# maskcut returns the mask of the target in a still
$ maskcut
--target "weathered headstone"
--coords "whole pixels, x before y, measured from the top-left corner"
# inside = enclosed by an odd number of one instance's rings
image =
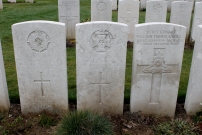
[[[180,77],[181,69],[184,47],[186,31],[185,27],[180,25],[165,23],[147,23],[135,25],[134,49],[133,50],[133,65],[131,95],[130,108],[131,112],[136,112],[141,111],[145,114],[154,114],[173,117],[175,113],[176,104]]]
[[[202,23],[202,2],[196,2],[195,5],[194,14],[192,26],[191,36],[194,41],[196,38],[196,31],[198,27],[198,25],[201,25]]]
[[[45,110],[54,113],[60,114],[68,111],[68,100],[67,77],[66,50],[65,25],[66,24],[62,23],[49,21],[29,21],[12,25],[12,31],[14,46],[15,58],[17,73],[19,92],[20,96],[21,108],[22,113],[26,114],[30,112],[39,112]]]
[[[16,3],[16,0],[8,0],[8,2],[15,3]]]
[[[119,0],[118,17],[118,22],[127,24],[128,26],[129,32],[128,37],[128,41],[129,41],[133,42],[134,40],[134,25],[137,24],[138,24],[139,18],[139,1],[135,0]]]
[[[34,3],[34,0],[25,0],[25,2]]]
[[[3,4],[2,0],[0,0],[0,9],[3,9]]]
[[[91,21],[111,21],[112,19],[112,1],[110,0],[91,0]]]
[[[86,109],[102,113],[107,112],[115,114],[122,114],[123,112],[124,89],[125,75],[126,58],[127,40],[128,28],[126,24],[111,22],[99,21],[97,22],[92,22],[80,24],[76,24],[76,38],[77,42],[76,47],[76,59],[77,83],[77,109],[80,110],[86,110]]]
[[[167,8],[167,2],[162,0],[149,0],[151,1],[147,1],[146,9],[146,13],[145,22],[166,22]]]
[[[181,1],[175,1],[177,2],[172,2],[171,10],[170,23],[179,24],[184,26],[187,27],[186,35],[186,39],[188,39],[189,35],[190,25],[192,10],[193,6],[193,2]]]
[[[188,86],[185,103],[185,109],[187,113],[188,114],[190,115],[195,113],[202,110],[202,105],[199,104],[202,103],[202,82],[201,84],[202,76],[202,71],[201,73],[202,65],[202,45],[201,47],[202,41],[202,25],[198,25],[200,26],[197,26],[195,42],[193,55],[191,69],[190,73]]]
[[[59,20],[59,22],[62,22],[66,24],[66,38],[69,39],[75,39],[75,25],[78,23],[80,23],[80,5],[79,7],[80,0],[58,0]]]
[[[112,10],[117,10],[117,3],[118,5],[117,1],[118,0],[112,0]]]
[[[6,79],[4,64],[2,52],[1,41],[0,42],[0,112],[8,112],[10,107],[10,104],[8,95],[8,91]]]

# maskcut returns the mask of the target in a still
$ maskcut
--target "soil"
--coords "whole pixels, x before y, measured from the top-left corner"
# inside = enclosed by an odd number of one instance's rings
[[[55,131],[61,118],[60,116],[53,115],[49,113],[43,112],[39,114],[30,114],[26,116],[22,115],[21,112],[20,105],[18,104],[11,104],[10,110],[8,114],[9,115],[4,116],[4,118],[0,117],[0,126],[2,126],[4,130],[0,129],[0,135],[1,134],[7,130],[8,134],[11,135],[49,135],[54,134]],[[144,115],[140,112],[132,113],[129,112],[129,104],[125,104],[124,107],[124,114],[122,115],[118,115],[104,114],[105,118],[106,117],[113,123],[114,127],[115,135],[154,135],[154,132],[151,127],[158,124],[158,123],[168,121],[170,121],[174,118],[166,117],[157,117],[153,115]],[[184,104],[177,104],[175,118],[180,118],[187,121],[191,123],[192,121],[190,117],[186,115],[186,113],[184,109]],[[50,127],[42,126],[44,125],[40,124],[40,120],[42,115],[44,115],[52,119],[57,123],[55,124],[51,124]],[[70,103],[70,111],[72,111],[76,110],[76,103]]]

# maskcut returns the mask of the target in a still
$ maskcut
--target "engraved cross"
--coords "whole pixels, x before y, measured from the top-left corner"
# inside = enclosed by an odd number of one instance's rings
[[[154,54],[153,63],[150,65],[138,65],[137,67],[137,71],[139,71],[148,74],[146,73],[152,74],[151,86],[150,99],[150,103],[148,104],[158,104],[160,103],[159,100],[161,86],[162,74],[167,73],[173,73],[177,72],[177,70],[178,64],[165,64],[163,52],[164,48],[156,48],[158,49],[154,49]]]
[[[99,81],[97,82],[90,82],[91,84],[98,85],[99,89],[99,104],[102,105],[102,100],[101,95],[102,93],[101,92],[103,89],[103,85],[109,85],[112,83],[110,82],[103,82],[102,79],[102,72],[100,72],[99,75]]]
[[[43,78],[43,74],[44,73],[40,72],[40,80],[34,80],[35,83],[40,83],[41,84],[41,88],[42,96],[44,96],[44,92],[43,83],[50,83],[50,80],[44,80]]]

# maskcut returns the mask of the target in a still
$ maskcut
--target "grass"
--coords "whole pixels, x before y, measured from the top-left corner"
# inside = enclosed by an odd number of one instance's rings
[[[17,0],[17,4],[9,3],[8,4],[7,0],[3,0],[4,4],[4,9],[0,11],[0,36],[2,44],[3,53],[6,72],[7,82],[9,91],[9,95],[11,103],[19,103],[19,94],[18,90],[16,70],[14,56],[13,44],[11,30],[11,25],[15,23],[26,21],[35,20],[43,20],[58,21],[58,13],[57,0],[35,0],[35,4],[29,3],[23,3],[23,0]],[[76,65],[75,48],[67,48],[68,73],[69,100],[76,102]],[[184,56],[181,75],[179,91],[178,100],[179,102],[183,102],[185,98],[187,87],[188,81],[191,62],[193,50],[184,50]],[[131,79],[132,67],[132,55],[133,51],[130,47],[127,52],[127,61],[125,87],[125,102],[129,102],[130,96]],[[90,0],[80,0],[80,4],[81,22],[90,21]],[[145,19],[145,11],[140,11],[139,18],[139,23],[143,23]],[[112,20],[116,22],[117,20],[117,11],[113,11],[113,16]],[[168,13],[167,22],[169,19],[170,13]]]

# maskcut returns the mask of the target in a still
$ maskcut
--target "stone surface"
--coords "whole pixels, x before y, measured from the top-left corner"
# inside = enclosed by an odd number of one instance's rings
[[[59,22],[61,22],[65,23],[66,27],[66,38],[69,39],[75,39],[75,25],[78,23],[80,23],[80,0],[58,0],[58,8],[59,12],[58,10],[59,16]]]
[[[149,0],[151,1],[147,1],[146,10],[146,15],[145,20],[146,24],[148,22],[166,22],[167,8],[167,3],[166,1],[158,0]]]
[[[171,11],[171,8],[172,2],[177,1],[185,1],[183,0],[164,0],[167,1],[167,11]]]
[[[0,0],[0,9],[3,9],[3,4],[2,0]]]
[[[15,3],[16,3],[16,0],[8,0],[8,2]]]
[[[25,0],[25,2],[34,3],[34,0]]]
[[[76,38],[77,42],[76,47],[76,61],[77,83],[77,110],[90,110],[101,113],[107,112],[115,114],[122,114],[123,112],[124,91],[125,75],[126,58],[127,40],[128,29],[126,24],[111,22],[100,21],[96,22],[92,22],[80,24],[76,24]]]
[[[134,40],[134,25],[137,24],[138,24],[139,18],[139,1],[135,0],[119,0],[118,15],[118,22],[127,24],[128,26],[129,32],[128,37],[128,41],[129,41],[133,42]]]
[[[8,95],[8,91],[6,79],[4,64],[2,52],[1,41],[0,42],[0,112],[8,112],[10,107],[9,97]]]
[[[117,10],[117,3],[118,5],[117,1],[118,0],[112,0],[112,10]]]
[[[132,80],[130,108],[131,112],[136,112],[140,111],[146,114],[154,114],[163,116],[167,116],[174,117],[176,105],[179,83],[183,54],[184,48],[186,29],[184,26],[174,24],[164,23],[146,23],[144,24],[139,24],[135,26],[135,34],[133,54]]]
[[[175,1],[177,2],[173,2],[171,8],[171,10],[170,23],[179,24],[184,26],[187,27],[186,35],[186,39],[188,39],[189,35],[190,25],[192,10],[193,6],[193,2],[181,1]]]
[[[195,5],[194,13],[193,18],[192,29],[191,33],[191,37],[194,41],[195,40],[197,35],[196,36],[196,32],[199,24],[200,26],[202,23],[202,2],[196,2]]]
[[[112,1],[110,0],[91,0],[91,21],[111,21],[112,19]]]
[[[12,25],[12,33],[13,37],[15,58],[17,74],[19,91],[20,96],[21,110],[23,114],[24,114],[46,110],[50,112],[60,114],[68,111],[68,101],[67,78],[67,72],[66,51],[65,24],[63,23],[48,21],[29,21]]]
[[[140,0],[140,10],[142,10],[146,9],[146,2],[149,0]]]
[[[193,55],[191,69],[189,79],[188,86],[185,103],[185,109],[187,113],[188,114],[190,115],[202,110],[202,105],[199,104],[202,103],[202,98],[201,100],[202,94],[202,84],[201,82],[202,78],[202,74],[201,70],[202,66],[202,45],[201,47],[202,41],[202,25],[199,25],[197,28],[196,38],[195,43]]]

